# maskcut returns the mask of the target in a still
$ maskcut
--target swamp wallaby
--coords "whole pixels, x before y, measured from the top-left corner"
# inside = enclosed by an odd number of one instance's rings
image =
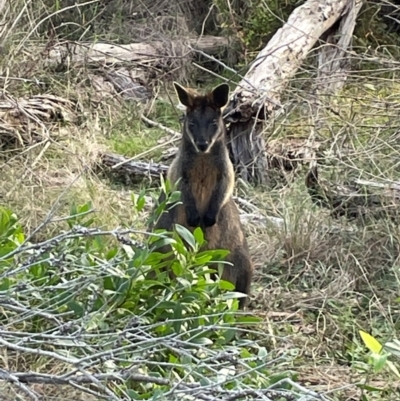
[[[253,265],[250,257],[247,243],[240,220],[239,211],[232,197],[234,186],[234,170],[231,162],[226,144],[226,129],[221,110],[227,103],[229,94],[229,85],[221,84],[209,93],[202,95],[191,89],[185,89],[181,85],[174,83],[180,102],[186,107],[182,133],[182,139],[179,150],[168,171],[168,179],[173,183],[178,182],[177,188],[181,193],[181,203],[164,212],[152,229],[165,229],[171,232],[176,222],[192,231],[199,225],[202,229],[207,243],[204,249],[226,249],[231,252],[225,259],[234,265],[225,265],[222,278],[234,284],[236,291],[244,293],[249,295],[253,271]],[[239,304],[242,309],[246,303],[246,298],[241,298]],[[160,251],[165,252],[171,251],[169,247]],[[165,195],[161,194],[161,200]]]

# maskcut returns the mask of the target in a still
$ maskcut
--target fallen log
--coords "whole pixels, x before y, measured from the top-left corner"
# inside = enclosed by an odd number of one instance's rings
[[[124,45],[101,43],[69,42],[58,43],[48,51],[44,49],[43,53],[47,52],[47,62],[51,64],[68,62],[74,64],[119,64],[129,62],[136,62],[142,65],[147,64],[160,64],[163,59],[168,59],[180,57],[187,57],[192,53],[189,47],[203,51],[209,54],[217,54],[222,50],[228,48],[231,42],[228,38],[213,36],[202,36],[200,37],[191,37],[186,40],[176,41],[154,41],[147,43],[135,43]]]
[[[163,164],[157,163],[149,163],[138,161],[130,161],[124,157],[124,156],[112,153],[102,153],[100,156],[100,163],[107,168],[114,174],[120,175],[121,173],[135,178],[136,179],[150,178],[159,179],[161,175],[165,177],[169,166]],[[115,168],[113,167],[119,165]]]
[[[264,121],[272,117],[275,111],[282,108],[280,101],[281,96],[288,83],[319,38],[342,17],[351,10],[355,0],[308,0],[302,5],[295,9],[283,27],[279,29],[263,50],[256,57],[245,76],[236,87],[224,112],[224,117],[230,125],[228,129],[230,151],[235,165],[242,179],[256,183],[262,183],[266,181],[267,166],[264,141],[262,134]]]

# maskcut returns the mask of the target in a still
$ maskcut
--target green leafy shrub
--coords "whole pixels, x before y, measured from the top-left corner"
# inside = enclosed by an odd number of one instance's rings
[[[266,389],[269,385],[280,386],[278,381],[292,375],[284,371],[274,376],[266,367],[274,357],[263,347],[252,341],[255,332],[250,329],[261,321],[257,318],[237,313],[239,295],[232,292],[232,284],[219,280],[211,281],[209,265],[213,262],[223,263],[227,250],[201,251],[205,239],[200,228],[192,233],[180,225],[171,233],[146,233],[131,229],[104,231],[94,227],[90,204],[71,206],[71,214],[66,220],[68,229],[41,243],[28,243],[15,214],[5,208],[0,211],[0,303],[1,307],[0,324],[10,332],[1,345],[12,351],[22,336],[24,346],[17,349],[32,356],[36,372],[46,372],[47,363],[40,365],[42,359],[51,356],[54,364],[69,364],[62,370],[97,366],[96,370],[127,378],[123,385],[113,388],[114,394],[126,394],[132,399],[145,399],[170,391],[175,380],[199,383],[205,387],[223,383],[227,392],[250,385]],[[155,220],[163,210],[179,199],[179,194],[166,182],[162,184],[168,196],[154,211],[150,218]],[[175,257],[166,262],[158,249],[167,243],[171,244]],[[133,197],[134,206],[139,212],[144,206],[144,191]],[[138,368],[134,371],[144,375],[138,378],[126,373],[133,363]],[[169,279],[168,269],[172,269],[177,276],[174,280]],[[156,272],[156,279],[148,278],[150,272]],[[257,333],[257,337],[262,340],[266,333]],[[166,378],[163,382],[156,378]]]

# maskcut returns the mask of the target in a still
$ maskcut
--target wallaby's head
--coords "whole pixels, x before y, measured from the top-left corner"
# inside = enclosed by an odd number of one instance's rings
[[[229,87],[227,84],[221,84],[208,93],[203,95],[199,94],[193,90],[184,88],[174,81],[174,86],[180,101],[186,108],[186,113],[184,123],[183,135],[184,139],[189,139],[198,153],[208,153],[211,149],[214,143],[225,134],[225,127],[223,122],[221,109],[228,103]]]

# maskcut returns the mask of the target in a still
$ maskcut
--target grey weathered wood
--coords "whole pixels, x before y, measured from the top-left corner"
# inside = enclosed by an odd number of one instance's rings
[[[323,39],[325,43],[321,47],[318,56],[318,73],[316,83],[316,89],[319,94],[332,94],[338,92],[343,86],[347,78],[349,60],[348,53],[351,48],[351,44],[357,16],[363,4],[362,0],[351,0],[342,16],[337,23],[326,32]]]
[[[250,67],[247,73],[232,94],[224,114],[226,121],[231,123],[228,132],[230,143],[230,148],[234,163],[242,178],[247,181],[260,182],[266,182],[266,162],[264,140],[262,135],[263,127],[263,121],[271,117],[276,110],[281,107],[280,98],[290,79],[294,75],[309,52],[320,37],[325,32],[343,15],[352,0],[309,0],[293,11],[288,20],[275,34],[266,46],[258,55]]]
[[[201,37],[192,37],[175,45],[171,42],[152,41],[147,43],[134,43],[125,45],[109,44],[105,43],[63,42],[53,47],[47,54],[47,60],[50,64],[68,60],[69,63],[80,64],[98,63],[111,64],[119,64],[129,62],[138,62],[142,64],[150,64],[159,63],[161,59],[172,56],[177,57],[184,57],[189,55],[190,49],[185,43],[196,49],[203,51],[209,54],[215,54],[230,45],[230,41],[228,38],[212,36],[203,36]],[[169,47],[174,49],[174,54],[167,54]]]
[[[166,176],[168,166],[163,164],[158,163],[134,161],[130,161],[124,157],[124,156],[112,153],[104,153],[100,155],[100,160],[103,165],[111,169],[115,165],[119,164],[118,168],[112,170],[116,173],[121,173],[140,178],[149,177],[158,179],[161,175]]]

